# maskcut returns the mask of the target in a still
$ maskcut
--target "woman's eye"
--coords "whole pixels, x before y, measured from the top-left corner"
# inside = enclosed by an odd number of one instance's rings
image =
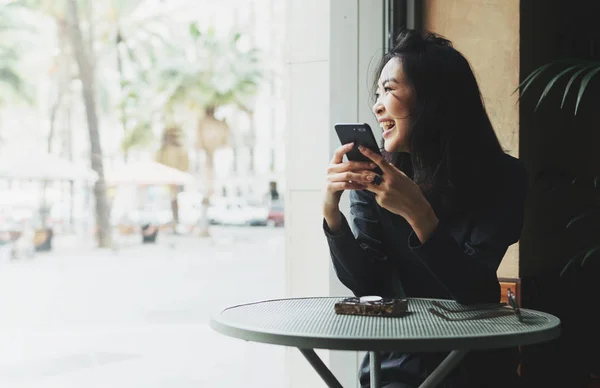
[[[384,93],[386,93],[392,91],[392,88],[388,87],[383,87]],[[380,94],[379,93],[375,93],[375,95],[374,93],[375,99],[379,99],[380,98]]]

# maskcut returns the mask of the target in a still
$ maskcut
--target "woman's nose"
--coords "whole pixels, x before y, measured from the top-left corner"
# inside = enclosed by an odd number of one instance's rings
[[[379,101],[374,104],[373,109],[374,114],[378,115],[382,114],[384,110],[384,106]]]

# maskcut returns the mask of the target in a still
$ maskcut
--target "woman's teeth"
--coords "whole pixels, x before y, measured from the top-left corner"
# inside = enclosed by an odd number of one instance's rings
[[[382,121],[384,122],[380,122],[380,127],[385,130],[387,130],[391,129],[394,125],[395,124],[394,121]]]

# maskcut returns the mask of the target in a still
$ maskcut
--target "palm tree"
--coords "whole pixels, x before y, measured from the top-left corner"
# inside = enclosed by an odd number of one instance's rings
[[[123,153],[125,162],[127,162],[129,153],[135,149],[142,149],[150,146],[153,140],[152,125],[156,112],[147,103],[152,97],[150,85],[146,84],[145,75],[138,73],[140,80],[134,82],[130,81],[121,82],[121,100],[118,106],[121,117],[121,121],[124,126],[124,131],[121,143],[121,149]]]
[[[208,222],[206,214],[210,198],[214,193],[214,154],[220,148],[228,145],[231,131],[226,121],[217,117],[216,112],[221,107],[233,105],[248,112],[248,102],[256,92],[261,78],[261,73],[258,62],[259,51],[253,47],[247,50],[241,48],[240,33],[232,33],[225,39],[219,38],[214,29],[210,28],[203,32],[198,28],[197,24],[193,23],[189,27],[189,36],[193,43],[191,52],[182,52],[163,67],[159,74],[160,83],[166,96],[167,108],[171,113],[174,106],[184,106],[196,116],[196,149],[204,153],[204,184],[203,209],[199,227],[199,236],[208,236]]]
[[[83,98],[89,130],[92,167],[100,177],[94,188],[99,246],[110,246],[109,209],[105,188],[103,158],[98,125],[99,108],[107,107],[106,101],[114,100],[112,83],[97,80],[111,74],[111,67],[119,76],[118,110],[123,129],[121,148],[125,158],[131,149],[149,145],[152,139],[151,127],[152,115],[146,110],[139,109],[142,105],[141,84],[147,83],[143,69],[152,67],[155,49],[162,43],[160,34],[152,32],[165,27],[163,20],[166,15],[145,13],[144,0],[112,0],[105,2],[93,2],[89,0],[70,0],[65,3],[52,0],[19,0],[21,4],[52,20],[57,27],[59,47],[69,40],[73,51],[65,54],[65,47],[61,47],[55,71],[59,73],[67,69],[66,82],[62,83],[57,79],[57,90],[55,98],[51,103],[50,120],[50,132],[48,138],[48,146],[50,150],[54,133],[54,121],[64,96],[69,93],[71,75],[69,70],[74,62],[79,72],[73,76],[82,82]],[[96,72],[94,68],[101,68],[109,71]],[[109,66],[106,61],[114,61]],[[77,11],[80,5],[83,12]],[[82,26],[88,27],[82,32]]]
[[[0,83],[4,83],[7,87],[0,87],[0,105],[22,101],[33,104],[33,99],[29,91],[29,82],[24,81],[17,69],[20,67],[18,62],[24,51],[31,50],[37,45],[46,43],[40,29],[36,27],[41,15],[31,12],[32,7],[42,7],[41,2],[29,0],[27,1],[14,1],[0,7],[0,35],[1,39],[0,46]],[[56,79],[57,93],[51,97],[49,115],[50,126],[47,141],[47,152],[51,154],[55,128],[56,116],[69,82],[65,70],[69,68],[64,64],[65,52],[64,25],[57,25],[59,54],[55,56],[53,63],[47,74]],[[45,228],[48,208],[46,199],[46,193],[49,182],[45,180],[42,183],[39,210],[39,216],[42,228]]]
[[[28,86],[19,71],[19,60],[22,53],[22,49],[24,40],[23,32],[28,33],[33,32],[33,28],[29,25],[23,26],[23,21],[19,20],[21,15],[22,7],[20,4],[9,2],[0,5],[0,106],[6,105],[9,102],[22,102],[31,103],[31,97],[28,90]]]
[[[114,61],[108,67],[114,66],[115,61],[119,80],[119,99],[118,111],[123,133],[122,149],[124,160],[127,161],[130,148],[147,146],[151,140],[151,121],[152,112],[148,111],[146,101],[142,101],[140,94],[144,92],[144,88],[148,89],[149,82],[147,74],[156,63],[158,55],[167,44],[168,28],[168,14],[161,9],[161,5],[150,7],[146,7],[147,1],[141,0],[110,0],[98,4],[95,14],[97,18],[95,33],[95,40],[97,44],[99,61]],[[153,9],[152,13],[148,13],[148,9]]]
[[[47,140],[47,151],[51,153],[55,127],[55,120],[63,100],[71,93],[71,82],[74,78],[78,78],[82,81],[84,99],[90,136],[92,168],[97,172],[100,177],[94,189],[96,199],[97,239],[99,247],[107,247],[111,245],[108,219],[109,211],[104,185],[104,179],[101,149],[99,139],[93,81],[93,70],[90,56],[92,51],[89,42],[84,42],[80,26],[80,17],[77,10],[78,5],[75,1],[59,2],[51,0],[20,0],[12,3],[28,11],[31,16],[52,21],[55,25],[57,33],[56,41],[58,54],[54,59],[48,72],[49,76],[54,78],[56,86],[56,92],[50,104],[49,118],[50,128]],[[45,181],[42,190],[41,219],[44,223],[45,191],[47,183]],[[77,65],[81,65],[80,60],[86,62],[83,67],[79,66],[78,74],[71,74],[73,59]],[[92,4],[87,0],[80,0],[87,9]],[[68,49],[69,44],[74,47],[72,51]],[[38,40],[43,32],[38,31]]]
[[[18,99],[27,98],[23,79],[17,69],[18,57],[16,53],[13,49],[2,47],[0,47],[0,106],[3,106]]]
[[[67,0],[67,17],[68,33],[79,72],[79,78],[82,84],[82,95],[85,108],[91,149],[91,168],[99,175],[94,187],[98,247],[108,247],[112,246],[110,224],[109,203],[108,203],[104,173],[103,156],[98,125],[94,68],[91,61],[89,49],[84,42],[84,38],[80,26],[80,20],[78,9],[77,0]]]
[[[162,138],[160,147],[155,156],[155,160],[170,167],[178,169],[187,172],[189,169],[189,158],[187,149],[182,145],[182,132],[181,128],[173,124],[165,127]],[[176,185],[170,185],[171,194],[171,205],[174,227],[174,231],[177,232],[177,225],[179,221],[179,215],[178,194],[180,191],[180,187]]]
[[[47,139],[47,151],[51,152],[55,128],[55,121],[63,101],[70,93],[71,82],[74,78],[71,72],[71,54],[68,49],[67,21],[64,4],[50,0],[14,0],[10,4],[14,10],[20,10],[19,14],[14,15],[15,21],[7,23],[9,27],[18,31],[18,35],[14,41],[19,41],[20,46],[26,40],[35,40],[35,46],[51,44],[44,34],[48,31],[43,31],[31,25],[36,25],[48,18],[56,25],[56,42],[55,53],[50,66],[46,74],[50,77],[54,84],[55,93],[51,96],[49,115],[50,130]],[[24,23],[22,19],[34,19]],[[31,35],[24,37],[24,33]],[[0,21],[0,26],[5,24]]]

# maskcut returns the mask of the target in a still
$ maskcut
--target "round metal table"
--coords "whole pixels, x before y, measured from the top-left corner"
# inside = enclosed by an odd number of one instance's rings
[[[312,349],[319,348],[337,350],[358,350],[370,352],[371,374],[371,388],[380,388],[380,351],[425,352],[451,351],[449,355],[423,383],[421,388],[434,387],[456,366],[469,350],[514,347],[548,341],[560,336],[560,320],[553,315],[528,309],[521,309],[523,323],[514,314],[484,319],[448,321],[431,313],[433,299],[409,298],[409,313],[402,317],[388,317],[341,315],[334,312],[334,304],[345,297],[313,297],[269,300],[229,307],[211,319],[210,324],[213,329],[225,335],[251,341],[297,347],[330,387],[341,388],[340,384]],[[444,313],[454,318],[471,318],[482,311]],[[436,301],[450,308],[461,307],[456,302],[445,300]]]

